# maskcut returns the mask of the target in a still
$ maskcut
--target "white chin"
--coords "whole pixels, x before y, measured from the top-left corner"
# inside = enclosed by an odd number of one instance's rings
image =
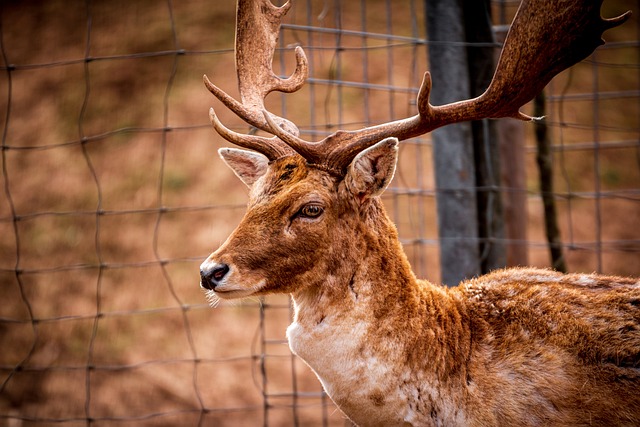
[[[228,300],[242,298],[247,297],[253,295],[254,291],[252,290],[227,290],[229,291],[221,290],[217,290],[215,291],[211,291],[214,295],[220,299]]]
[[[219,292],[209,290],[205,291],[206,298],[210,306],[215,308],[219,305],[221,300],[232,301],[251,296],[253,292],[242,290]]]
[[[243,286],[242,288],[236,287],[229,285],[224,285],[218,286],[214,291],[210,291],[218,298],[228,300],[242,298],[251,296],[260,291],[264,287],[266,282],[265,280],[261,280],[260,282],[255,285],[247,287]]]

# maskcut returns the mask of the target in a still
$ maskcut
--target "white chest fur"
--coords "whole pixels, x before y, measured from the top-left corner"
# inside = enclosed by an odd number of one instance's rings
[[[356,424],[366,426],[404,426],[413,424],[406,422],[414,416],[407,404],[408,399],[402,386],[403,380],[396,370],[386,361],[372,355],[367,344],[368,334],[364,322],[346,322],[338,316],[328,316],[316,325],[304,325],[295,321],[287,328],[287,335],[291,350],[305,361],[316,374],[330,397]]]
[[[407,367],[405,344],[387,336],[377,336],[375,330],[371,330],[371,309],[359,301],[347,308],[334,306],[335,311],[320,318],[313,312],[304,312],[307,306],[294,303],[296,312],[295,321],[287,328],[287,336],[291,350],[302,359],[315,372],[328,395],[353,422],[360,426],[420,426],[469,425],[467,418],[456,397],[448,395],[434,377],[430,361],[426,360],[422,366]]]

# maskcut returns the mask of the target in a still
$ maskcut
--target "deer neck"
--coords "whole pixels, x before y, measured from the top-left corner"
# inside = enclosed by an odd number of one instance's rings
[[[309,283],[292,294],[296,310],[296,321],[303,322],[307,325],[318,323],[329,315],[336,314],[351,313],[355,315],[364,309],[382,311],[391,303],[405,299],[416,290],[417,281],[399,242],[395,226],[388,218],[379,199],[374,199],[365,214],[357,218],[346,218],[340,226],[335,228],[336,236],[327,236],[334,241],[340,241],[342,244],[332,246],[325,260],[327,273],[322,277],[310,278]],[[346,229],[353,239],[340,239],[338,235],[344,233]]]
[[[468,329],[462,326],[462,309],[452,294],[443,288],[415,278],[397,236],[397,231],[379,203],[372,207],[374,213],[353,226],[359,239],[340,251],[344,261],[335,267],[335,274],[326,276],[323,283],[306,287],[292,295],[295,308],[294,321],[287,332],[291,348],[314,369],[332,397],[331,390],[341,390],[341,385],[354,380],[342,376],[346,370],[350,376],[362,374],[373,388],[378,380],[390,386],[389,377],[400,379],[406,377],[414,381],[418,380],[414,370],[429,360],[434,366],[434,377],[421,379],[431,381],[448,376],[452,370],[458,370],[455,360],[465,360],[458,353],[468,351],[460,342],[469,343]],[[393,373],[388,370],[401,365],[406,371]],[[443,347],[442,343],[451,343],[450,348]],[[360,380],[350,384],[361,384]]]

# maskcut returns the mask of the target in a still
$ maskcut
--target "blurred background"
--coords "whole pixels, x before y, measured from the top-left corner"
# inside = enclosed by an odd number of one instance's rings
[[[243,216],[248,191],[217,156],[217,148],[229,145],[210,128],[207,109],[213,105],[224,124],[241,133],[251,129],[217,102],[202,84],[203,73],[232,96],[238,96],[234,67],[234,1],[169,0],[17,1],[0,2],[0,127],[2,134],[2,165],[0,207],[0,426],[52,425],[201,425],[340,426],[349,424],[324,393],[312,372],[289,352],[284,333],[292,315],[287,295],[209,306],[199,286],[198,265],[225,240]],[[402,142],[398,172],[384,198],[417,276],[439,283],[455,284],[460,278],[507,265],[531,265],[572,271],[640,276],[640,5],[638,1],[607,0],[602,15],[611,18],[631,9],[635,14],[622,26],[604,33],[608,43],[587,59],[554,79],[539,99],[522,108],[526,113],[547,116],[542,126],[508,119],[461,125],[470,161],[462,190],[436,173],[448,162],[435,154],[443,141],[457,144],[446,131]],[[469,80],[472,97],[480,48],[492,67],[518,1],[490,1],[492,38],[454,40],[435,32],[440,16],[427,17],[427,4],[417,0],[297,0],[284,20],[273,71],[288,76],[295,66],[293,46],[302,45],[309,58],[310,80],[297,94],[271,94],[267,99],[268,110],[295,121],[306,139],[316,140],[338,129],[353,129],[416,115],[415,98],[425,70],[434,72],[434,97],[459,96],[441,76]],[[445,49],[459,50],[466,74],[456,78],[453,63],[437,60]],[[446,196],[464,190],[466,207],[443,211]],[[465,271],[449,259],[464,261]]]

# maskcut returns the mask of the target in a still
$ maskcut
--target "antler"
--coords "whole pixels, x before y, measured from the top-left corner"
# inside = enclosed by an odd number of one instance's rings
[[[249,124],[269,132],[271,128],[267,123],[263,114],[265,97],[274,90],[289,93],[299,90],[307,79],[308,73],[307,59],[302,48],[296,47],[296,68],[293,74],[287,79],[280,78],[273,73],[271,61],[273,57],[278,37],[281,19],[291,7],[290,1],[280,7],[276,7],[268,0],[238,0],[237,7],[236,43],[235,47],[236,57],[236,66],[241,103],[237,101],[213,84],[206,75],[203,77],[205,85],[213,94],[231,110]],[[224,127],[215,114],[213,107],[210,111],[210,118],[215,128],[221,136],[237,145],[261,152],[272,160],[293,152],[287,145],[275,138],[268,138],[238,134]],[[298,136],[299,130],[292,122],[280,117],[274,117],[273,122],[288,133]]]
[[[239,0],[236,48],[238,74],[244,107],[214,86],[205,78],[206,85],[221,101],[247,122],[274,135],[270,138],[241,135],[224,128],[212,112],[212,121],[217,131],[230,142],[265,153],[265,148],[273,156],[291,155],[291,149],[304,157],[309,163],[342,173],[359,152],[387,137],[394,136],[402,140],[423,134],[445,125],[464,121],[488,118],[512,117],[524,120],[533,119],[519,111],[521,107],[532,99],[559,73],[585,58],[603,43],[602,33],[625,22],[630,15],[630,11],[612,19],[602,19],[600,15],[602,0],[523,0],[517,12],[508,34],[493,78],[487,90],[480,97],[440,106],[430,105],[431,76],[426,72],[417,98],[418,114],[412,117],[354,131],[338,131],[319,142],[308,142],[298,137],[299,132],[295,125],[264,110],[263,98],[272,90],[291,92],[298,89],[306,79],[306,59],[300,47],[296,48],[297,66],[293,76],[285,80],[280,80],[272,74],[270,63],[281,19],[289,8],[290,2],[278,9],[267,0]],[[256,25],[257,29],[251,29],[252,34],[259,32],[260,37],[241,39],[240,35],[247,31],[247,25]],[[241,10],[244,6],[252,14],[251,19],[241,18]],[[266,11],[264,15],[256,16],[260,10]],[[267,46],[259,45],[268,41],[273,43]],[[274,77],[279,82],[287,84],[273,84]],[[265,28],[270,28],[271,34],[265,34]],[[269,57],[260,56],[269,51]]]

